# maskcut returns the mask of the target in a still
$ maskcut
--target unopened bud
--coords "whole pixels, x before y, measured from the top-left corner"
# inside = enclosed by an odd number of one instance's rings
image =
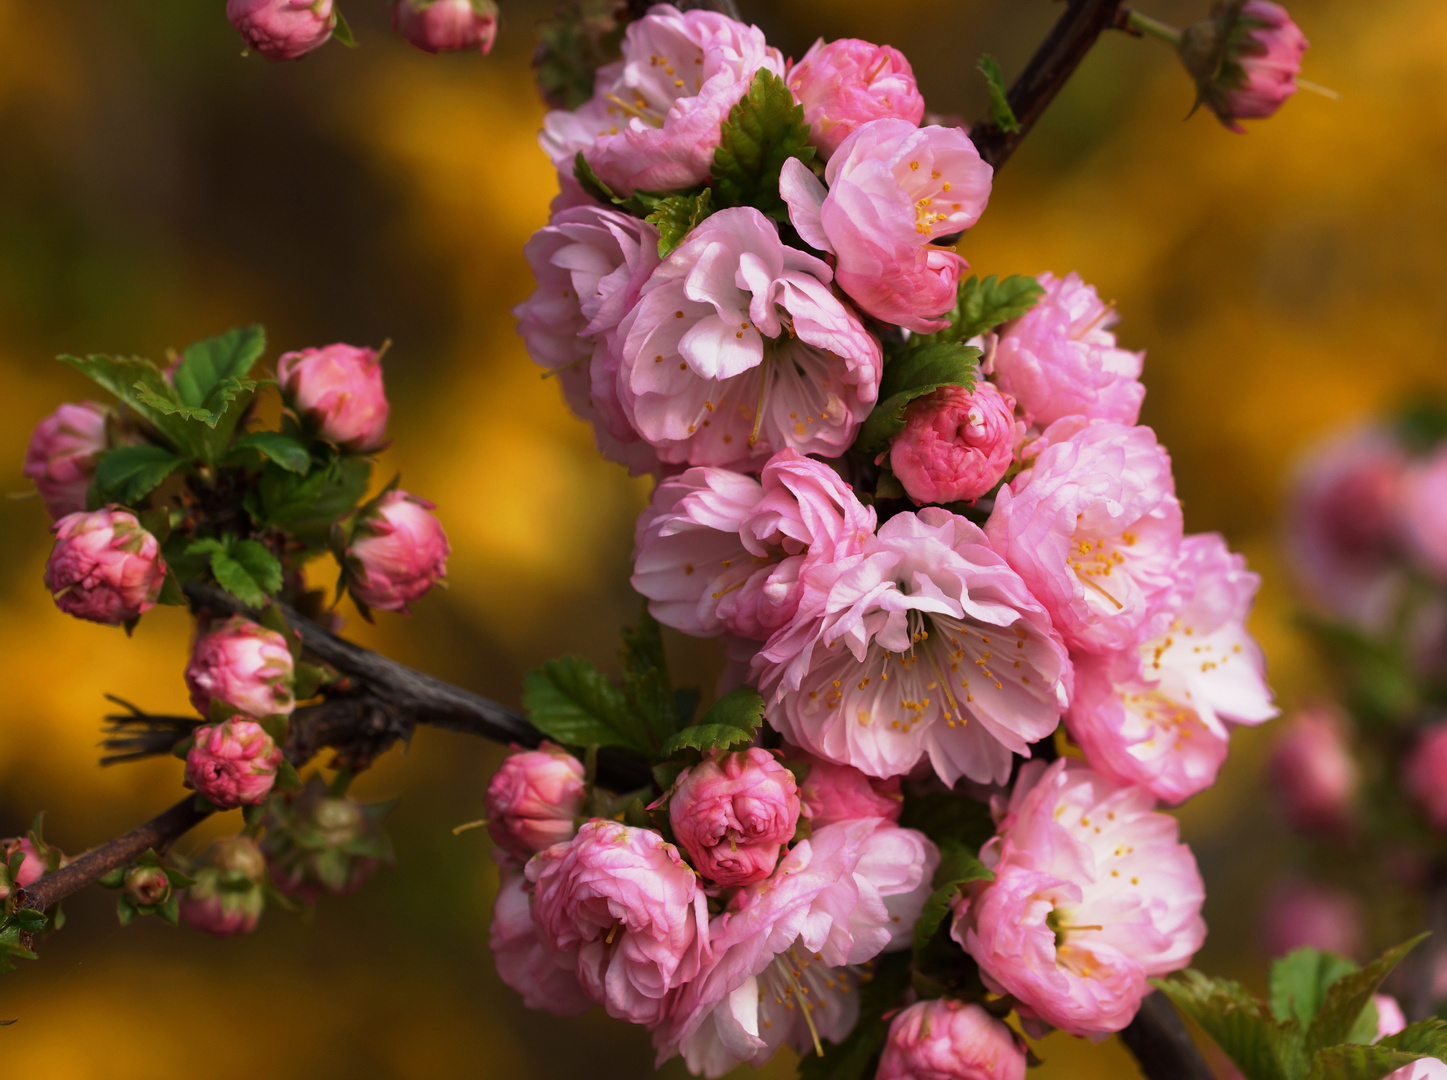
[[[258,718],[276,714],[290,714],[295,706],[293,693],[294,663],[286,641],[280,633],[238,616],[198,637],[185,676],[192,702],[203,716],[209,716],[212,702],[217,699],[247,716]]]
[[[124,894],[138,907],[152,907],[162,904],[169,898],[171,890],[170,882],[164,870],[158,866],[139,865],[132,868],[126,872],[123,885]]]
[[[493,0],[396,0],[392,15],[392,27],[402,37],[421,50],[431,53],[478,48],[484,56],[491,50],[497,31],[498,9]]]
[[[167,574],[157,538],[143,528],[134,514],[114,506],[94,511],[72,513],[58,520],[53,527],[56,540],[45,571],[45,583],[60,609],[81,619],[119,626],[154,607]]]
[[[94,402],[64,403],[35,428],[27,449],[23,473],[33,481],[53,519],[85,510],[87,491],[95,473],[98,458],[107,448],[107,408]]]
[[[450,545],[440,524],[431,512],[433,504],[400,490],[386,493],[358,523],[346,555],[347,566],[351,574],[349,588],[354,597],[369,607],[385,611],[407,611],[408,605],[445,578]]]
[[[278,361],[277,378],[287,403],[320,437],[354,452],[370,452],[383,448],[390,409],[384,389],[379,351],[339,343],[319,348],[312,348],[286,353]]]
[[[1186,28],[1179,46],[1182,59],[1197,83],[1199,98],[1231,131],[1244,132],[1238,120],[1268,118],[1297,91],[1297,78],[1308,43],[1284,7],[1269,0],[1223,0],[1216,4],[1210,16]]]
[[[289,60],[297,58],[321,46],[330,38],[337,23],[337,16],[333,10],[333,0],[227,0],[226,15],[249,47],[271,60]]]
[[[195,731],[195,742],[186,757],[185,783],[221,810],[263,803],[273,787],[284,756],[269,734],[258,724],[250,720],[232,719],[217,725],[202,726]]]

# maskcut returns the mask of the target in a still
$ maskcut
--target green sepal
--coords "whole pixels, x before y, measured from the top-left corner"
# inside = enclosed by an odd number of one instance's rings
[[[986,54],[979,59],[977,68],[985,78],[988,87],[990,99],[990,124],[1003,133],[1017,133],[1020,129],[1020,125],[1009,103],[1007,91],[999,63],[993,56]]]
[[[660,790],[666,794],[672,788],[678,777],[687,766],[680,762],[664,762],[653,766],[652,775]]]
[[[780,172],[786,160],[796,157],[807,164],[815,157],[815,148],[809,145],[810,132],[802,106],[797,103],[782,77],[762,67],[756,73],[745,95],[733,106],[720,131],[720,142],[714,152],[712,171],[713,184],[719,207],[750,206],[779,221],[788,220],[787,207],[779,193]]]
[[[178,869],[169,866],[164,868],[164,872],[173,890],[179,890],[187,888],[195,883],[194,879]]]
[[[198,812],[207,813],[217,813],[221,812],[221,808],[214,804],[202,794],[197,793],[194,800],[194,806]]]
[[[122,895],[117,899],[117,914],[120,925],[124,927],[129,925],[139,912],[137,907],[128,896]]]
[[[655,226],[659,232],[658,256],[665,259],[685,239],[689,232],[704,220],[709,215],[712,191],[706,188],[697,195],[672,195],[664,199],[645,217],[645,221]]]
[[[270,714],[264,717],[256,718],[255,722],[264,730],[278,747],[285,743],[289,733],[289,717],[282,714]]]
[[[166,900],[153,908],[153,913],[170,926],[175,927],[179,925],[179,896],[173,891]]]
[[[318,666],[298,661],[294,666],[294,678],[293,691],[295,700],[301,702],[315,697],[328,678],[328,674],[326,670]]]
[[[358,43],[348,23],[340,9],[333,7],[335,22],[333,29],[333,35],[339,43],[348,48],[356,48]]]
[[[872,459],[888,448],[890,441],[905,427],[907,406],[916,399],[946,386],[958,386],[968,391],[973,389],[981,350],[953,342],[935,342],[908,351],[891,361],[886,367],[879,393],[879,401],[861,427],[853,449]]]
[[[278,767],[273,791],[283,792],[300,789],[303,785],[295,766],[288,760],[284,758]]]
[[[267,808],[266,803],[245,805],[241,808],[244,823],[248,829],[259,829],[266,816]]]
[[[127,872],[127,867],[119,867],[104,875],[98,880],[98,884],[107,889],[117,889],[122,887],[124,883],[124,879]]]

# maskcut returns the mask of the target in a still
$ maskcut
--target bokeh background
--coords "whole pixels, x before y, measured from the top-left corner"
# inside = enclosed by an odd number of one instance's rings
[[[384,0],[345,2],[361,48],[334,44],[294,65],[245,58],[217,0],[0,0],[0,491],[24,493],[19,467],[30,428],[59,402],[89,394],[80,377],[51,360],[58,352],[162,353],[234,323],[264,321],[277,352],[326,342],[393,343],[386,366],[395,441],[380,471],[436,501],[454,546],[449,590],[371,628],[353,617],[348,632],[398,658],[510,703],[527,668],[566,650],[611,659],[618,625],[637,613],[627,585],[632,521],[648,489],[594,454],[589,434],[528,362],[508,312],[532,287],[520,248],[544,219],[554,181],[533,139],[541,117],[527,68],[541,2],[504,0],[504,30],[493,56],[427,57],[388,35]],[[1124,343],[1148,350],[1145,418],[1173,452],[1189,530],[1221,530],[1266,578],[1255,620],[1284,707],[1310,697],[1326,675],[1292,626],[1293,605],[1275,542],[1280,500],[1296,455],[1319,434],[1428,385],[1447,391],[1447,7],[1438,0],[1297,0],[1291,7],[1312,42],[1305,73],[1342,93],[1339,104],[1304,93],[1244,138],[1188,111],[1193,93],[1166,48],[1108,34],[997,181],[992,207],[961,248],[981,274],[1077,270],[1120,307]],[[144,921],[122,932],[98,890],[68,903],[69,927],[44,943],[42,960],[0,980],[0,1061],[32,1079],[234,1077],[627,1078],[649,1075],[652,1061],[642,1034],[598,1015],[562,1022],[528,1012],[495,978],[485,939],[495,876],[481,830],[453,837],[451,826],[477,818],[496,748],[427,729],[358,784],[363,795],[404,796],[391,823],[399,860],[354,896],[300,916],[272,910],[251,938],[219,942]],[[133,638],[61,616],[40,585],[48,522],[38,499],[0,500],[0,835],[12,835],[44,808],[48,838],[74,853],[126,829],[179,797],[179,766],[170,760],[103,770],[94,765],[105,691],[158,711],[183,710],[187,620],[173,608],[146,617]],[[891,43],[907,52],[933,110],[974,117],[986,103],[974,60],[988,50],[1013,77],[1060,9],[1046,0],[742,0],[743,11],[795,57],[821,32]],[[1269,729],[1238,733],[1221,783],[1179,813],[1208,881],[1211,936],[1199,964],[1260,984],[1254,912],[1287,847],[1261,780]],[[1136,1076],[1123,1050],[1052,1036],[1037,1080]],[[676,677],[709,681],[718,661],[711,647],[669,637]],[[1204,13],[1206,0],[1152,0],[1142,8],[1179,25]],[[191,851],[234,822],[182,842]]]

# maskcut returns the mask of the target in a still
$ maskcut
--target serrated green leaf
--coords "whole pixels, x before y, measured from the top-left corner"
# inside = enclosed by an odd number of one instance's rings
[[[159,415],[176,417],[182,420],[200,423],[209,429],[215,429],[223,416],[238,398],[248,399],[258,384],[253,380],[227,377],[212,388],[205,401],[199,405],[191,405],[181,402],[172,390],[158,391],[146,385],[137,386],[136,393],[138,399]]]
[[[182,359],[171,379],[178,399],[183,405],[208,408],[214,389],[227,380],[245,380],[264,351],[266,342],[264,329],[257,324],[229,329],[221,334],[192,343],[184,350]]]
[[[304,476],[310,470],[311,458],[308,445],[301,439],[278,432],[261,431],[249,433],[233,442],[230,456],[234,457],[245,451],[253,451],[262,457],[275,463],[286,471]]]
[[[1321,1050],[1313,1056],[1306,1080],[1380,1080],[1423,1056],[1377,1046],[1339,1045]]]
[[[762,722],[766,705],[758,691],[748,687],[740,687],[723,696],[713,703],[700,718],[699,724],[720,724],[740,728],[751,734],[755,732]]]
[[[932,881],[933,891],[925,903],[914,928],[913,947],[916,952],[925,948],[938,931],[948,914],[961,886],[969,882],[994,879],[993,872],[986,868],[973,851],[958,842],[949,842],[941,846],[941,861]]]
[[[1271,967],[1269,979],[1269,1002],[1272,1013],[1279,1021],[1298,1020],[1304,1028],[1315,1018],[1325,998],[1328,987],[1343,976],[1358,970],[1358,965],[1343,956],[1310,948],[1302,948],[1276,960]]]
[[[658,252],[660,258],[665,258],[685,239],[689,232],[705,219],[710,212],[711,190],[707,188],[697,195],[672,195],[664,199],[644,218],[659,231]]]
[[[230,540],[204,539],[192,542],[185,550],[187,555],[207,554],[213,576],[221,587],[250,607],[262,607],[269,601],[269,594],[280,588],[282,577],[281,565],[265,546],[254,540]]]
[[[1003,75],[997,60],[989,54],[984,54],[976,66],[987,82],[990,99],[990,122],[997,129],[1006,133],[1017,133],[1020,129],[1020,125],[1009,103]]]
[[[525,676],[522,700],[531,721],[541,732],[562,745],[582,748],[609,746],[625,747],[648,753],[651,749],[646,731],[629,709],[624,693],[590,662],[577,656],[564,656],[530,672]]]
[[[963,342],[1021,316],[1033,308],[1044,294],[1044,289],[1033,276],[1011,275],[1003,279],[991,275],[982,280],[973,276],[959,284],[955,306],[947,315],[951,325],[933,334],[911,339],[918,344],[951,341]]]
[[[98,463],[92,486],[97,505],[116,503],[134,507],[171,474],[185,462],[182,458],[162,447],[143,444],[119,447],[103,454]]]
[[[891,439],[903,429],[906,421],[906,408],[913,401],[945,386],[959,386],[968,391],[973,389],[981,350],[954,342],[931,342],[921,347],[911,349],[890,361],[886,366],[879,393],[879,401],[862,426],[853,448],[871,459],[887,448]]]
[[[779,193],[780,172],[787,159],[795,157],[806,163],[813,159],[816,149],[808,144],[811,131],[804,121],[804,112],[781,77],[762,67],[756,74],[746,94],[735,104],[722,126],[719,145],[714,152],[712,178],[719,207],[750,206],[779,221],[787,220],[787,208]]]
[[[263,470],[253,511],[260,524],[287,526],[293,533],[311,525],[329,529],[331,524],[352,511],[365,494],[370,482],[371,464],[364,458],[320,453],[304,477],[269,463]]]
[[[1267,1005],[1248,994],[1240,984],[1230,980],[1209,978],[1189,968],[1168,980],[1152,980],[1180,1010],[1192,1018],[1217,1044],[1249,1080],[1296,1080],[1306,1071],[1306,1058],[1301,1047],[1301,1027],[1296,1021],[1278,1022]]]
[[[244,566],[225,551],[214,553],[211,558],[211,570],[218,584],[225,590],[248,606],[257,607],[267,602],[269,596],[257,583],[247,571]]]
[[[1308,1054],[1347,1041],[1360,1015],[1382,982],[1405,956],[1429,935],[1422,934],[1389,950],[1372,963],[1335,981],[1328,989],[1320,1009],[1306,1031],[1305,1046]]]
[[[1447,1021],[1434,1017],[1410,1025],[1402,1031],[1394,1035],[1383,1038],[1377,1045],[1386,1048],[1411,1053],[1416,1053],[1447,1060]]]
[[[283,578],[283,570],[281,564],[266,546],[259,541],[248,539],[238,541],[231,546],[230,554],[246,571],[264,592],[273,593],[280,589]]]
[[[683,729],[672,736],[664,743],[661,752],[664,756],[672,756],[686,749],[697,749],[706,753],[713,750],[722,750],[754,740],[753,733],[729,724],[716,724],[700,723]]]
[[[181,418],[152,407],[147,401],[152,398],[170,403],[176,403],[175,392],[159,369],[149,360],[138,357],[116,357],[101,355],[81,357],[62,355],[58,359],[86,375],[129,406],[179,452],[189,457],[204,458],[206,449],[199,430]]]

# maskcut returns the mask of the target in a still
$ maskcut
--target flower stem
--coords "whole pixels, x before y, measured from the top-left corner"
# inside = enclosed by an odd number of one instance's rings
[[[1183,38],[1183,33],[1170,25],[1147,16],[1132,8],[1127,17],[1129,27],[1143,34],[1147,34],[1158,38],[1178,48]]]

